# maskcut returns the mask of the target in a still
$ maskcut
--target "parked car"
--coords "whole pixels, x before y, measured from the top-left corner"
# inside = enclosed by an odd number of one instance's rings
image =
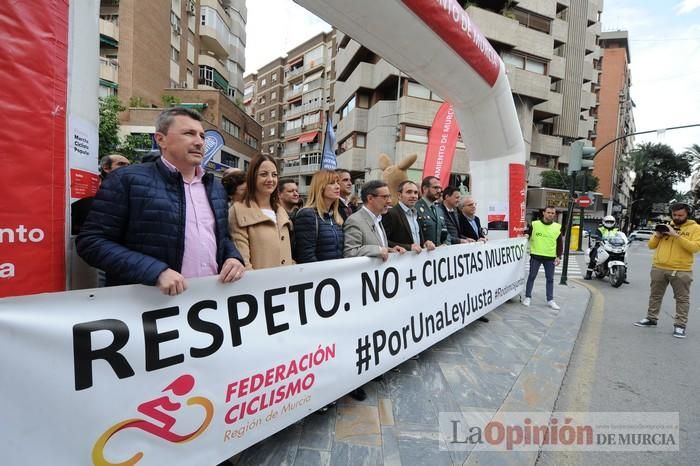
[[[640,241],[647,241],[654,235],[654,231],[652,230],[644,229],[640,229],[632,232],[629,236],[629,240],[631,241],[635,240]]]

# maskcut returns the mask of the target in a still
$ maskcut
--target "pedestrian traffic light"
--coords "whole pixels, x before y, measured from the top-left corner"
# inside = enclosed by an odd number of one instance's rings
[[[595,157],[596,149],[593,147],[585,145],[586,140],[579,140],[572,143],[570,147],[570,158],[568,168],[568,174],[570,175],[575,172],[578,172],[584,169],[592,169],[594,164],[593,158]]]

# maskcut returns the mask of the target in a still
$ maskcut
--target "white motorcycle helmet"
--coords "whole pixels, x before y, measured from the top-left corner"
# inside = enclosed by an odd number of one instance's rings
[[[614,227],[616,223],[616,219],[613,216],[609,215],[603,218],[602,222],[603,226],[609,229],[615,228]]]

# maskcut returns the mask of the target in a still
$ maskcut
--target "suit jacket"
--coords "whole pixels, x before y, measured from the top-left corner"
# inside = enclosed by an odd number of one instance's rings
[[[400,205],[396,205],[389,210],[387,214],[382,217],[382,221],[387,237],[389,247],[400,246],[409,251],[413,242],[413,238],[408,220],[404,211]],[[419,245],[422,247],[425,242],[424,236],[419,223]]]
[[[451,244],[451,239],[445,223],[444,215],[441,210],[436,207],[434,213],[426,199],[420,198],[416,204],[416,208],[418,212],[418,221],[425,240],[430,240],[437,246],[444,244]]]
[[[352,214],[344,223],[343,227],[345,239],[343,257],[350,257],[367,256],[372,257],[381,257],[383,247],[380,235],[375,226],[374,220],[368,212],[364,209],[359,209],[356,213]],[[383,229],[380,222],[380,228]]]
[[[441,203],[439,206],[439,210],[442,214],[444,216],[446,228],[447,228],[451,242],[447,244],[460,244],[460,235],[459,216],[460,214],[456,208],[453,211],[451,216],[446,207]]]
[[[470,238],[476,241],[484,237],[482,233],[482,229],[479,217],[475,215],[474,220],[477,225],[478,231],[474,231],[474,230],[466,217],[463,213],[459,213],[460,234],[462,238]]]

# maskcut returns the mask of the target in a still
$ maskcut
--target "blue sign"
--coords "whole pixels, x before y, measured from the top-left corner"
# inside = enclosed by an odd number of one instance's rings
[[[224,140],[222,135],[218,131],[214,130],[205,130],[204,151],[204,156],[201,165],[204,168],[207,164],[214,156],[224,145]]]

